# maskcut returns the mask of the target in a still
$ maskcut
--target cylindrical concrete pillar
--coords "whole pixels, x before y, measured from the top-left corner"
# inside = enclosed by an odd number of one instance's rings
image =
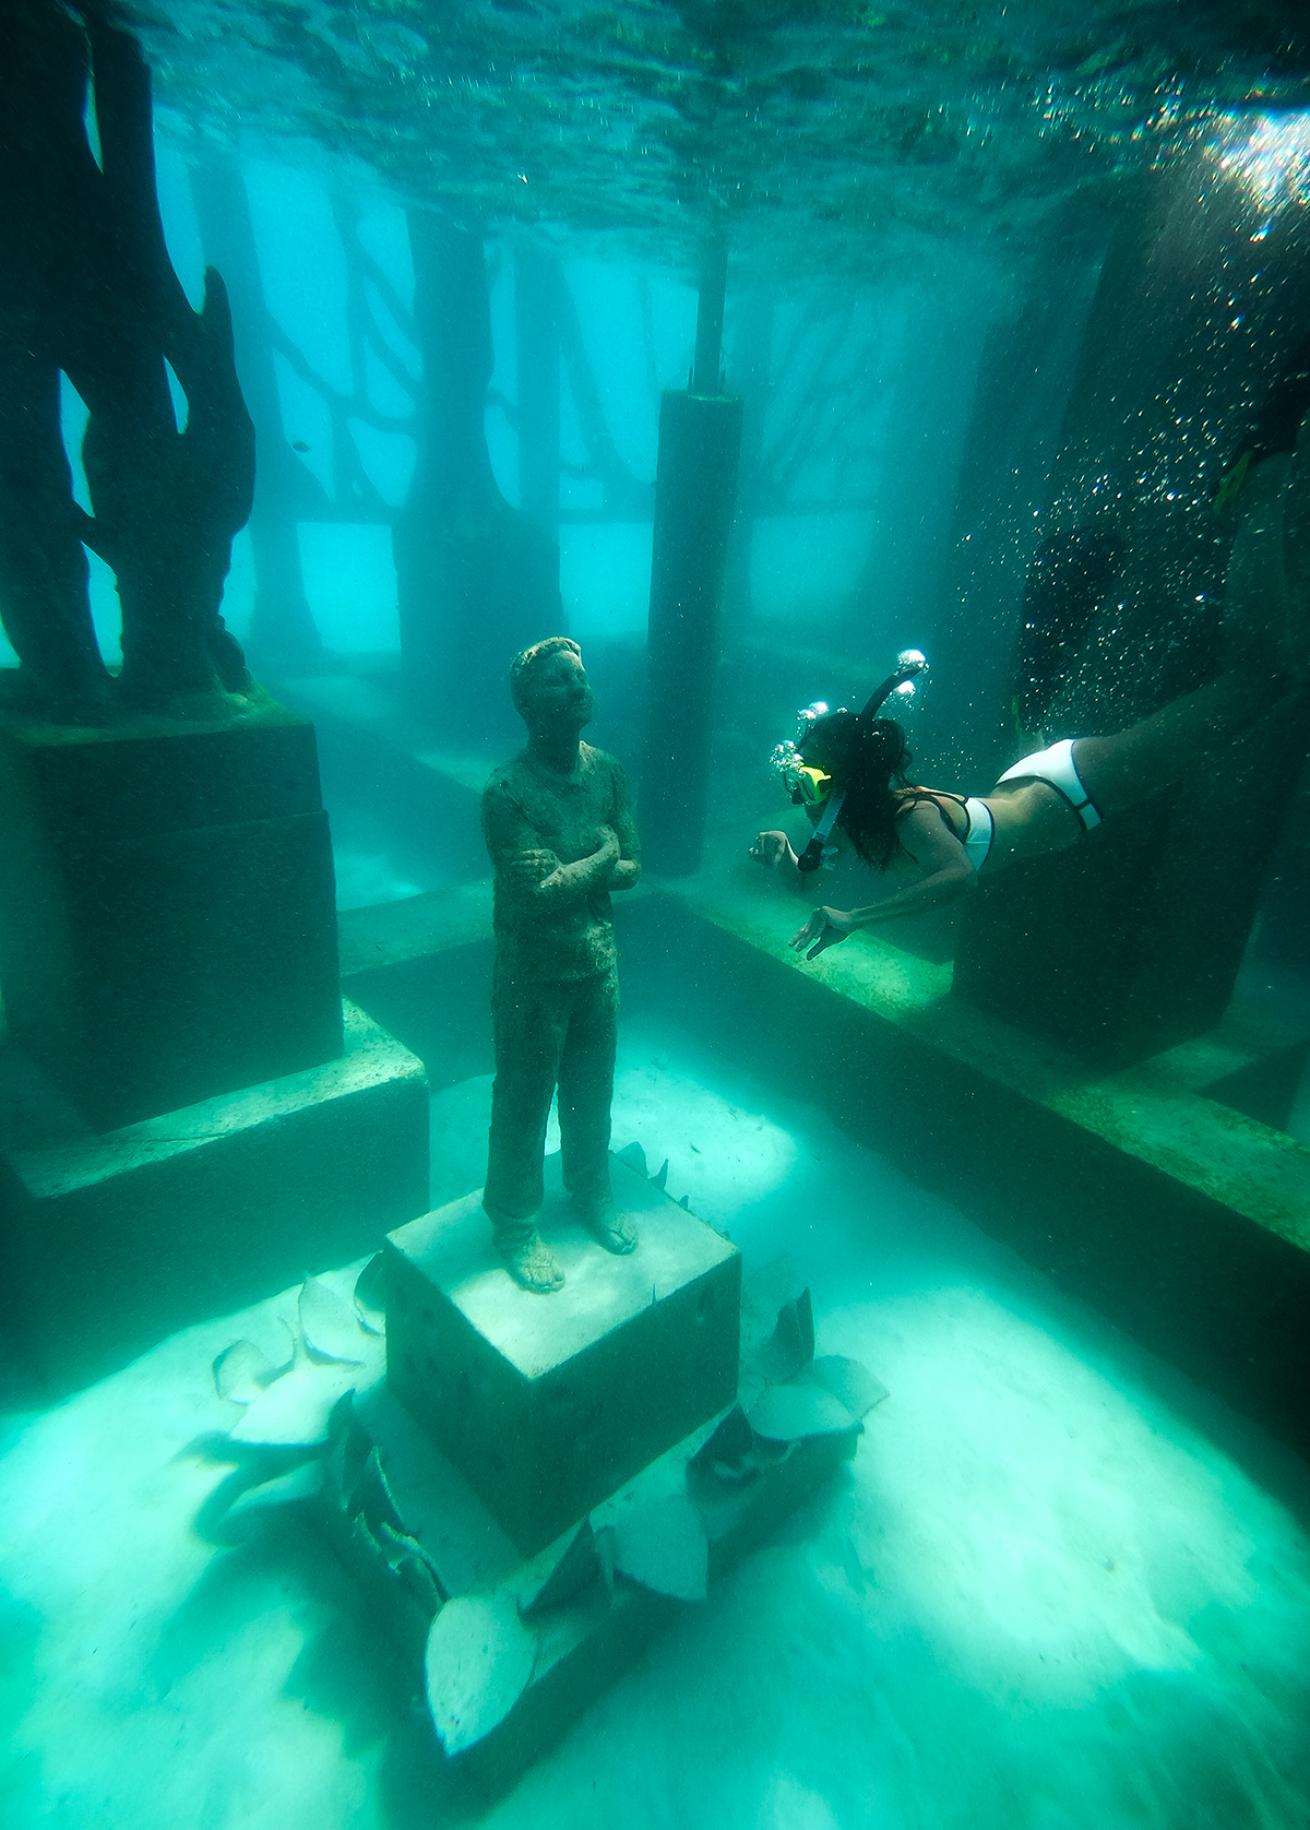
[[[664,394],[661,409],[653,546],[648,658],[649,674],[648,726],[639,807],[644,853],[651,870],[682,876],[698,868],[703,847],[708,797],[714,681],[719,657],[719,624],[729,532],[734,508],[741,435],[741,401],[733,397],[674,392]]]

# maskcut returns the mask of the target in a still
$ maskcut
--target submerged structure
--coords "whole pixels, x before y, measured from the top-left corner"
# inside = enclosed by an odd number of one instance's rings
[[[303,1498],[370,1600],[381,1641],[391,1640],[423,1682],[432,1726],[448,1761],[490,1795],[505,1791],[684,1606],[704,1602],[729,1569],[855,1451],[864,1416],[886,1393],[855,1361],[816,1354],[808,1291],[780,1311],[770,1335],[749,1315],[743,1363],[740,1254],[634,1166],[615,1162],[616,1197],[641,1224],[644,1244],[623,1260],[600,1258],[577,1222],[552,1230],[571,1294],[550,1302],[512,1284],[490,1258],[477,1194],[401,1227],[388,1241],[380,1280],[385,1290],[386,1378],[377,1378],[368,1332],[382,1326],[355,1297],[358,1317],[323,1284],[301,1292],[303,1336],[322,1366],[235,1386],[231,1368],[253,1362],[250,1342],[228,1348],[216,1368],[221,1393],[247,1403],[228,1452],[238,1463],[226,1514]]]

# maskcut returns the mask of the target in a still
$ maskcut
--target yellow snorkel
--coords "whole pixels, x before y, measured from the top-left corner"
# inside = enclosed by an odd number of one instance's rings
[[[811,838],[797,861],[799,870],[808,873],[817,870],[823,862],[825,848],[840,815],[847,791],[833,792],[834,777],[804,761],[803,746],[810,727],[831,710],[826,702],[816,701],[799,713],[797,739],[776,746],[770,760],[796,803],[809,807],[824,806]],[[898,654],[894,671],[874,690],[858,715],[861,720],[873,720],[888,697],[896,694],[907,697],[915,691],[914,680],[928,670],[928,661],[920,649],[907,649]]]

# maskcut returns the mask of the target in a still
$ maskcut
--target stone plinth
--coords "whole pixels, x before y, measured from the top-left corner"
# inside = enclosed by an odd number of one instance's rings
[[[620,1259],[603,1251],[554,1199],[541,1227],[567,1276],[563,1291],[544,1297],[518,1289],[497,1261],[478,1191],[402,1228],[388,1239],[388,1380],[525,1555],[537,1551],[734,1397],[738,1370],[740,1260],[733,1246],[617,1159],[613,1164],[616,1200],[636,1217],[642,1240],[636,1253]]]
[[[327,1064],[108,1133],[73,1135],[0,1154],[0,1265],[19,1358],[55,1396],[103,1376],[184,1325],[242,1306],[304,1275],[308,1268],[373,1252],[387,1229],[427,1206],[428,1104],[421,1063],[367,1018],[347,1005],[344,1054]]]
[[[0,712],[0,971],[11,1037],[100,1128],[113,1128],[328,1061],[341,1051],[341,1029],[331,847],[320,795],[313,728],[301,718],[271,705],[231,724],[190,726],[158,719],[89,730],[40,724]]]
[[[363,1592],[371,1623],[390,1630],[395,1653],[417,1672],[438,1603],[403,1579],[405,1538],[438,1574],[448,1597],[512,1593],[520,1605],[540,1592],[544,1578],[560,1555],[560,1543],[524,1560],[453,1464],[441,1454],[384,1383],[356,1392],[338,1467],[378,1471],[337,1488],[330,1473],[314,1515]],[[656,1633],[705,1603],[675,1598],[620,1575],[607,1584],[593,1579],[528,1618],[537,1649],[529,1682],[503,1719],[482,1739],[453,1756],[442,1756],[489,1799],[503,1795],[533,1761],[553,1751],[578,1715],[643,1654]],[[673,1447],[597,1507],[589,1522],[601,1541],[646,1507],[682,1493],[690,1496],[707,1538],[707,1603],[712,1610],[719,1581],[856,1453],[862,1425],[852,1420],[850,1428],[795,1441],[782,1454],[761,1457],[750,1479],[725,1485],[689,1483],[688,1464],[711,1432],[704,1426]],[[375,1536],[379,1493],[389,1521],[400,1517],[404,1533]]]
[[[1304,750],[1304,735],[1291,713],[1238,744],[1218,747],[1213,764],[1194,773],[1184,790],[1171,790],[1105,823],[1072,849],[982,877],[961,922],[954,976],[955,992],[989,1013],[1096,1065],[1119,1066],[1141,1060],[1215,1027],[1229,1004]]]

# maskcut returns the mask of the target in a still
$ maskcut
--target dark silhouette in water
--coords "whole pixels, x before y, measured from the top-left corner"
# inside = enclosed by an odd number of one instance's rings
[[[485,429],[486,404],[494,360],[486,260],[480,236],[444,223],[430,212],[410,210],[408,220],[415,275],[414,326],[424,372],[415,418],[416,462],[409,493],[392,526],[405,691],[413,710],[462,740],[486,736],[490,698],[506,644],[525,644],[537,629],[562,624],[558,547],[550,533],[534,525],[504,499],[492,470]]]
[[[1109,527],[1079,527],[1044,539],[1034,556],[1025,586],[1009,708],[1016,733],[1022,737],[1042,731],[1048,714],[1083,647],[1093,619],[1122,565],[1126,546],[1118,533]]]
[[[122,698],[145,709],[219,715],[227,708],[222,691],[241,693],[251,684],[240,650],[224,626],[219,609],[234,536],[249,517],[254,477],[254,432],[236,380],[227,296],[217,273],[208,270],[202,311],[193,312],[168,259],[155,191],[151,96],[148,70],[133,39],[88,8],[80,24],[61,7],[34,0],[7,22],[0,91],[5,132],[0,154],[0,208],[9,227],[0,290],[0,591],[27,701],[47,716],[95,719],[110,707],[110,686],[91,623],[85,545],[113,567],[122,607]],[[67,376],[90,411],[82,455],[93,512],[89,517],[76,505],[61,430],[60,373]],[[84,123],[88,77],[93,83],[102,162],[92,154]],[[187,398],[186,424],[180,432],[170,392],[170,369]]]

